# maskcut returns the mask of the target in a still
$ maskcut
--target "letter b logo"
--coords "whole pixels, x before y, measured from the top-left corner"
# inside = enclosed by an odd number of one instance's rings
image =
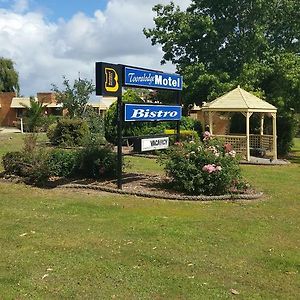
[[[108,92],[114,92],[118,91],[119,87],[119,79],[117,71],[112,68],[105,68],[105,90]]]

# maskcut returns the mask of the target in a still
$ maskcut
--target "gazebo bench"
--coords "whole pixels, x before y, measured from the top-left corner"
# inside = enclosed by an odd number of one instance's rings
[[[265,157],[266,155],[266,150],[262,148],[250,148],[250,154],[251,156],[260,157]]]

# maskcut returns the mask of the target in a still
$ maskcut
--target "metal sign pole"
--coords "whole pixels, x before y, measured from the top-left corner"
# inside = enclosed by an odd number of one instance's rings
[[[179,142],[180,140],[180,121],[177,121],[176,124],[176,141]],[[180,105],[181,105],[181,92],[179,91],[177,91],[177,104]]]
[[[117,105],[117,185],[118,189],[122,189],[122,120],[123,122],[122,113],[122,96],[118,96]]]

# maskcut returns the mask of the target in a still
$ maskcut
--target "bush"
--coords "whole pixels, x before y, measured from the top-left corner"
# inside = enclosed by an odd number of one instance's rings
[[[293,139],[296,135],[298,126],[297,119],[293,114],[287,113],[280,113],[282,114],[278,114],[277,121],[277,141],[278,155],[281,156],[285,156],[290,152],[293,145]]]
[[[14,175],[22,176],[22,171],[26,162],[26,160],[24,156],[24,153],[19,151],[15,151],[17,152],[8,152],[3,156],[2,160],[4,169],[7,174]]]
[[[105,138],[104,121],[103,117],[98,114],[92,107],[88,106],[83,116],[83,118],[87,123],[89,129],[90,135],[87,139],[94,140],[103,144],[105,144]]]
[[[3,163],[4,169],[6,174],[17,175],[25,178],[26,182],[32,184],[40,186],[44,184],[49,178],[51,174],[48,164],[48,152],[43,150],[38,150],[31,152],[24,152],[26,151],[18,152],[8,152],[3,158]]]
[[[48,130],[47,135],[52,145],[57,145],[65,147],[69,147],[82,146],[84,143],[85,139],[89,134],[89,129],[87,124],[84,120],[80,119],[75,119],[63,118],[57,121],[56,126],[50,125]]]
[[[241,176],[238,160],[234,157],[236,152],[227,150],[221,143],[215,140],[210,140],[203,143],[199,142],[190,142],[178,143],[171,147],[160,159],[161,163],[165,165],[166,173],[170,178],[174,187],[179,191],[194,195],[204,194],[205,195],[219,195],[229,193],[237,190],[244,186]]]
[[[113,150],[113,146],[108,144],[104,146],[100,144],[96,143],[91,143],[87,145],[80,151],[79,158],[78,174],[85,177],[90,178],[112,178],[116,177],[117,173],[117,154]]]
[[[50,171],[51,176],[54,176],[65,177],[65,178],[73,176],[78,166],[79,162],[79,155],[78,151],[72,150],[59,149],[55,149],[50,151],[49,157],[48,164]]]

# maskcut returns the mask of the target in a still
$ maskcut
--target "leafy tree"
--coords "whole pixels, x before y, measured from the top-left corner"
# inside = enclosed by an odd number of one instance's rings
[[[152,44],[161,44],[164,52],[162,63],[170,61],[176,65],[179,72],[184,75],[185,89],[185,102],[190,103],[200,103],[211,99],[231,89],[239,83],[247,83],[252,90],[261,90],[271,100],[278,97],[290,89],[288,104],[298,108],[299,80],[299,47],[300,25],[297,21],[300,17],[300,2],[296,0],[255,0],[251,1],[237,0],[216,1],[212,0],[193,0],[191,4],[186,11],[182,11],[172,3],[165,5],[158,4],[153,9],[157,15],[154,20],[156,28],[143,30],[147,38],[151,38]],[[281,75],[286,70],[290,75],[282,75],[286,80],[277,82],[275,91],[269,92],[271,86],[267,86],[279,70]],[[286,67],[280,71],[282,64]]]
[[[30,105],[28,106],[24,104],[22,104],[25,108],[26,109],[25,116],[25,123],[27,127],[30,132],[36,132],[38,127],[42,125],[44,112],[46,107],[43,103],[36,101],[34,97],[30,97]]]
[[[52,89],[56,94],[57,101],[63,104],[63,109],[67,109],[68,114],[70,118],[81,117],[86,107],[90,95],[95,89],[93,82],[86,79],[76,79],[73,84],[73,86],[71,85],[69,80],[63,77],[63,83],[64,89],[60,90],[55,84],[52,84]]]
[[[265,98],[278,108],[278,120],[286,125],[278,127],[278,144],[290,145],[291,140],[295,125],[291,111],[300,112],[299,98],[300,94],[300,22],[300,2],[296,0],[254,0],[250,1],[242,0],[192,0],[186,11],[182,11],[172,3],[165,5],[158,4],[153,9],[156,13],[154,29],[144,29],[145,36],[151,39],[153,45],[160,44],[164,53],[162,63],[170,61],[176,65],[177,69],[184,77],[184,85],[183,98],[186,106],[195,103],[199,105],[204,101],[209,101],[241,84],[244,89],[258,93],[260,97]],[[280,139],[285,136],[290,136],[289,141]],[[291,132],[280,132],[287,127]],[[289,149],[282,145],[280,149]]]
[[[14,68],[14,64],[12,60],[10,59],[5,58],[1,57],[0,60],[0,92],[14,92],[19,93],[19,81],[18,74]]]

